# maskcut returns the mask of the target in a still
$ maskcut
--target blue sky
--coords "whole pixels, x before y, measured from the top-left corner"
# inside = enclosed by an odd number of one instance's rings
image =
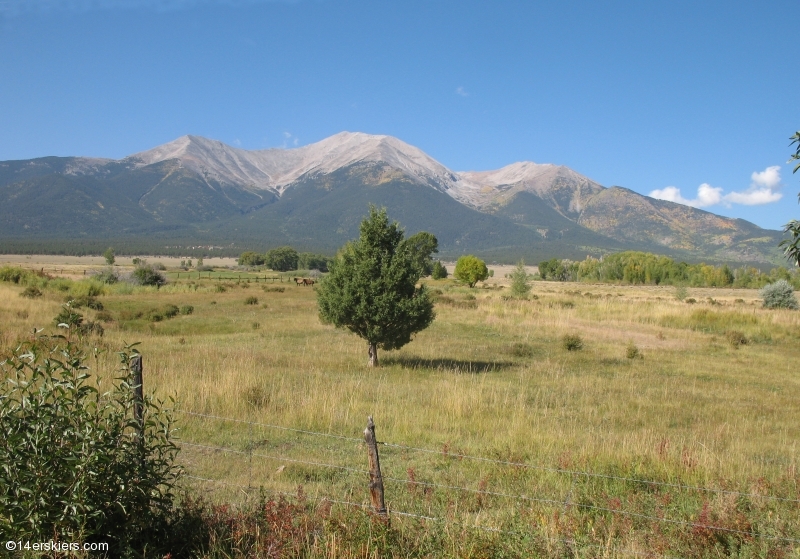
[[[656,1],[309,0],[0,0],[0,160],[56,155],[81,155],[118,158],[193,133],[249,149],[304,145],[344,130],[393,135],[418,147],[454,170],[492,170],[519,160],[564,164],[606,186],[619,185],[777,229],[799,214],[800,174],[791,174],[789,138],[800,126],[795,38],[800,2]]]

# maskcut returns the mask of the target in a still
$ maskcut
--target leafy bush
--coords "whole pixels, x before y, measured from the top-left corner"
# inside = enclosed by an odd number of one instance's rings
[[[198,262],[198,266],[196,267],[196,271],[201,272],[210,272],[214,270],[215,269],[211,266],[203,265],[199,265],[199,259]]]
[[[155,286],[159,287],[166,284],[166,277],[150,265],[144,264],[136,267],[132,275],[132,278],[135,283],[145,286]]]
[[[70,328],[78,328],[83,322],[83,315],[74,310],[70,303],[67,303],[61,306],[63,307],[59,313],[53,320],[54,325],[58,327],[63,324]]]
[[[681,284],[675,287],[675,298],[679,301],[684,301],[688,296],[688,290],[686,286]]]
[[[696,299],[689,297],[691,298],[688,298],[684,301],[688,304],[694,304],[697,302]]]
[[[265,292],[275,292],[282,293],[286,290],[285,289],[284,287],[270,286],[262,286],[262,290]]]
[[[110,557],[138,556],[146,547],[149,555],[164,547],[164,529],[174,523],[173,490],[181,469],[174,463],[178,450],[172,439],[173,419],[163,405],[147,396],[144,403],[144,437],[140,440],[132,412],[134,403],[128,366],[134,350],[128,346],[120,353],[122,378],[116,379],[105,393],[100,393],[87,371],[85,351],[59,338],[39,339],[14,352],[0,364],[3,380],[0,384],[0,465],[0,531],[10,540],[102,541],[111,544]]]
[[[436,260],[433,265],[431,275],[433,279],[446,279],[448,275],[447,269],[441,262]]]
[[[193,313],[194,309],[195,308],[191,305],[184,305],[180,307],[180,314],[185,315],[189,315]]]
[[[258,298],[254,296],[250,296],[245,299],[245,305],[257,305],[258,303]]]
[[[103,304],[93,296],[80,296],[75,298],[67,297],[67,301],[73,309],[78,309],[83,307],[87,307],[93,310],[101,311],[104,310]]]
[[[749,341],[743,332],[735,330],[731,330],[726,332],[726,338],[731,346],[737,350],[741,345],[746,345]]]
[[[584,343],[582,337],[576,334],[565,334],[562,339],[562,346],[568,351],[576,351],[581,349],[584,347]]]
[[[785,280],[779,280],[771,284],[764,286],[759,293],[763,301],[763,307],[773,309],[777,308],[797,310],[799,308],[798,301],[794,294],[793,287]]]
[[[32,286],[27,286],[19,296],[32,299],[37,298],[42,296],[41,290],[36,287]]]
[[[113,318],[111,314],[109,312],[105,311],[100,311],[102,312],[98,312],[96,316],[97,320],[108,323],[113,322]]]
[[[176,305],[168,304],[163,307],[163,313],[166,318],[172,318],[178,315],[180,311]]]
[[[637,346],[631,341],[626,348],[626,358],[631,359],[641,358],[642,356],[641,352]]]
[[[238,259],[238,264],[241,266],[261,266],[265,264],[266,260],[265,255],[261,254],[252,251],[248,251],[241,254]]]
[[[220,284],[216,284],[218,285],[215,285],[215,289],[214,291],[219,293],[223,293],[227,291],[226,287]]]
[[[119,280],[119,275],[113,268],[109,267],[105,269],[94,274],[94,278],[95,280],[105,284],[116,284]]]

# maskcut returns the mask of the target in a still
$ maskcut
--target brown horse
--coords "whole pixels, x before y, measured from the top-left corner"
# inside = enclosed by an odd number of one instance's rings
[[[313,279],[307,278],[303,278],[302,283],[304,284],[302,285],[312,286],[316,283],[315,282]]]

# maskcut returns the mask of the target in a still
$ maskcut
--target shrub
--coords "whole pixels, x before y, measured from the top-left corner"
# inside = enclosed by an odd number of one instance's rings
[[[641,358],[642,356],[641,352],[637,346],[631,341],[628,345],[626,349],[626,357],[629,359]]]
[[[265,292],[275,292],[282,293],[285,291],[285,287],[268,286],[262,286],[262,290]]]
[[[215,269],[211,266],[203,265],[199,265],[200,260],[198,260],[198,266],[196,267],[196,271],[201,272],[210,272],[214,270]]]
[[[258,298],[254,296],[249,296],[244,300],[245,305],[257,305],[258,303]]]
[[[70,303],[71,307],[75,309],[78,309],[83,307],[87,307],[93,310],[101,311],[104,310],[103,304],[93,296],[80,296],[75,298],[67,297],[67,302]]]
[[[113,317],[112,316],[109,312],[105,311],[100,311],[102,312],[98,312],[96,316],[97,320],[108,323],[113,321]]]
[[[216,284],[218,285],[215,285],[215,289],[214,291],[218,293],[223,293],[227,291],[226,287],[220,284]]]
[[[446,267],[439,261],[435,261],[432,270],[431,275],[433,279],[447,279],[448,273]]]
[[[180,311],[176,305],[168,304],[164,306],[162,311],[166,319],[167,318],[172,318],[178,315]]]
[[[509,349],[509,353],[515,357],[526,358],[534,356],[534,350],[529,344],[517,342],[511,345]]]
[[[166,266],[163,263],[157,262],[152,265],[155,270],[164,271],[166,270]],[[189,261],[187,266],[191,267],[191,261]]]
[[[562,339],[562,346],[568,351],[576,351],[581,349],[584,347],[584,343],[582,337],[576,334],[565,334]]]
[[[684,301],[688,296],[688,290],[686,286],[681,284],[675,287],[675,298],[679,301]]]
[[[78,327],[78,331],[81,336],[85,336],[94,335],[100,337],[104,336],[104,329],[102,325],[98,322],[90,321],[85,321]]]
[[[185,315],[189,315],[193,313],[194,309],[195,308],[191,305],[184,305],[180,307],[180,314]]]
[[[749,341],[743,332],[735,330],[728,330],[725,335],[729,343],[733,348],[738,349],[742,345],[746,345]]]
[[[697,302],[696,299],[689,297],[691,298],[688,298],[684,301],[688,304],[694,304]]]
[[[116,284],[119,280],[119,276],[113,268],[110,267],[98,272],[93,276],[95,280],[105,284]]]
[[[42,296],[41,290],[36,287],[32,286],[28,286],[19,296],[32,299],[37,298]]]
[[[70,303],[63,304],[62,308],[58,315],[53,320],[54,325],[58,327],[63,324],[70,328],[80,327],[83,321],[83,315],[82,315],[74,310]]]
[[[763,301],[763,307],[773,309],[777,308],[797,310],[799,308],[798,301],[794,294],[793,287],[785,280],[779,280],[771,284],[764,286],[759,293]]]
[[[87,371],[86,354],[78,346],[55,339],[42,339],[13,352],[0,366],[4,381],[0,382],[0,465],[0,522],[0,531],[10,540],[104,541],[110,543],[109,557],[140,555],[146,547],[148,556],[164,548],[164,530],[173,524],[173,489],[181,470],[174,462],[178,449],[172,440],[173,420],[163,404],[146,396],[144,404],[145,436],[140,440],[131,419],[134,402],[128,375],[132,349],[127,346],[121,354],[123,378],[115,380],[107,392],[100,394]]]
[[[145,286],[155,286],[159,287],[166,284],[166,277],[150,265],[144,264],[136,267],[132,274],[132,279],[134,283]]]

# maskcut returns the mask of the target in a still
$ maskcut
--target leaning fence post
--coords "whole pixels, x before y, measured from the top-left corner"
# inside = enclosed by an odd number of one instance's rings
[[[375,433],[375,427],[372,416],[369,416],[367,426],[364,432],[364,437],[367,444],[369,464],[369,469],[370,481],[369,486],[372,506],[375,513],[382,517],[387,518],[387,513],[384,500],[384,489],[380,467],[377,443]]]
[[[143,371],[142,358],[141,354],[135,354],[130,361],[130,368],[133,374],[133,384],[132,388],[134,393],[134,418],[138,425],[140,442],[144,442],[144,431],[143,408],[144,401],[143,396]]]

